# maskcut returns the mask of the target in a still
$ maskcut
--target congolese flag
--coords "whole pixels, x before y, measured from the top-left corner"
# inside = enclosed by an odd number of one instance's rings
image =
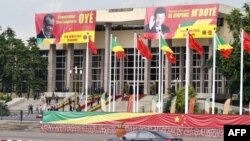
[[[160,36],[160,49],[166,52],[167,57],[172,64],[175,64],[176,63],[176,59],[173,54],[174,54],[174,53],[171,48],[170,48],[168,44],[162,36]]]
[[[116,53],[116,57],[118,61],[121,57],[125,57],[126,59],[126,55],[123,47],[119,44],[117,42],[113,37],[112,40],[112,51]]]
[[[224,41],[217,35],[215,35],[216,40],[217,42],[217,46],[218,46],[217,50],[219,50],[222,56],[227,59],[231,57],[230,56],[233,51],[233,47]]]

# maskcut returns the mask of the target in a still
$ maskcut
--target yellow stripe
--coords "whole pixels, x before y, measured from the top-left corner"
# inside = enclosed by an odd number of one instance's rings
[[[166,46],[162,46],[161,49],[164,51],[168,52],[173,53],[173,52],[170,47],[169,47],[165,45]]]
[[[98,122],[112,121],[126,119],[130,118],[134,118],[144,116],[152,115],[156,115],[158,113],[115,113],[111,114],[103,115],[92,116],[82,117],[84,118],[70,119],[61,121],[53,122],[53,123],[70,124],[92,124]]]
[[[120,46],[116,46],[112,48],[113,53],[114,52],[118,52],[123,51],[125,50]]]
[[[230,50],[234,48],[228,44],[223,44],[225,45],[218,45],[218,50],[222,50],[222,49],[226,50]]]

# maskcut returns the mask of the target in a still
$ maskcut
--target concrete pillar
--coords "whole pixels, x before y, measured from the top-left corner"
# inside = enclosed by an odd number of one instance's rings
[[[150,86],[151,74],[151,62],[146,59],[144,59],[144,65],[145,63],[144,68],[144,93],[145,95],[149,95],[150,93],[150,88],[151,84]],[[151,40],[148,40],[148,43],[147,43],[150,50],[151,50]]]
[[[49,49],[48,56],[48,82],[47,89],[48,87],[48,92],[54,92],[55,88],[56,74],[56,44],[51,44]]]
[[[65,76],[66,74],[66,88],[70,91],[68,92],[73,92],[73,75],[71,74],[75,73],[73,71],[74,55],[74,44],[67,44],[67,48],[66,51],[67,49],[66,55],[67,53],[66,58],[66,69],[65,74],[66,72]],[[71,69],[71,73],[70,75],[70,71]]]
[[[88,66],[89,66],[88,69],[88,80],[85,81],[88,81],[88,87],[91,87],[92,85],[92,54],[89,50],[89,54],[88,63],[89,61]]]
[[[108,92],[109,88],[109,81],[110,83],[109,79],[110,75],[111,72],[109,71],[110,63],[110,58],[109,60],[110,56],[109,58],[110,54],[110,37],[111,23],[106,23],[105,26],[105,44],[104,42],[105,48],[105,52],[104,67],[104,91],[107,92]]]
[[[85,92],[86,88],[87,89],[91,87],[92,85],[92,54],[89,49],[89,58],[86,58],[87,54],[86,55],[87,51],[86,53],[87,49],[87,44],[85,44],[85,50],[83,52],[84,55],[83,60],[84,64],[83,62],[83,68],[82,72],[83,70],[82,77],[83,81],[82,85],[84,89],[83,90],[85,94]],[[86,79],[86,75],[87,71],[86,72],[87,67],[86,64],[88,60],[88,75],[87,73],[88,77],[88,79],[87,81]],[[87,88],[86,87],[86,81],[89,83],[88,84]],[[79,70],[78,73],[79,75]]]
[[[213,69],[212,68],[208,70],[208,93],[212,93],[212,81],[213,73],[212,75],[213,71],[212,72]],[[209,53],[209,58],[213,56],[213,40],[211,39],[209,39],[209,51],[208,55]]]
[[[204,84],[205,80],[204,82],[205,78],[204,79],[205,75],[205,70],[201,68],[205,65],[205,52],[204,55],[201,55],[200,60],[200,92],[198,93],[205,93],[204,88]]]
[[[164,61],[165,63],[165,67],[164,65],[165,69],[164,67],[165,72],[164,70],[165,80],[165,85],[164,87],[165,91],[164,89],[165,93],[163,94],[167,94],[168,92],[168,90],[171,86],[171,63],[168,61]],[[172,47],[172,40],[168,40],[169,46]],[[164,60],[167,60],[167,55],[166,57],[164,53],[165,58],[164,56]]]
[[[124,93],[124,58],[121,58],[119,62],[120,64],[120,66],[119,70],[120,68],[119,77],[119,82],[118,85],[119,83],[118,94],[123,95]]]
[[[86,86],[85,87],[86,79],[86,74],[85,76],[86,72],[86,49],[83,49],[83,57],[84,55],[82,62],[82,81],[83,79],[82,84],[82,91],[85,95],[86,90],[85,92]]]
[[[184,75],[184,60],[185,62],[184,58],[185,46],[184,48],[180,48],[180,60],[179,73],[180,71],[178,79],[180,80],[180,82],[179,85],[180,83],[179,88],[185,87],[184,86],[184,78],[185,80]]]
[[[193,66],[194,68],[193,61],[193,51],[194,50],[190,49],[190,62],[189,66],[190,64],[189,69],[189,77],[190,75],[189,82],[189,86],[193,86]]]
[[[104,79],[104,62],[102,61],[100,61],[101,75],[100,77],[101,81],[101,87],[104,88],[104,82],[105,84]],[[104,51],[100,50],[100,52],[99,52],[101,55],[101,60],[105,60]]]

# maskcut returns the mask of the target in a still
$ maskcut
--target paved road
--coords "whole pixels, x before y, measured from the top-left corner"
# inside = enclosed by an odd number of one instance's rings
[[[92,134],[71,134],[53,133],[49,133],[31,132],[27,132],[9,131],[0,131],[0,140],[3,139],[19,139],[25,141],[66,141],[103,141],[104,139],[116,137],[114,135],[110,135]],[[184,141],[223,141],[223,139],[213,138],[184,138],[183,137]]]

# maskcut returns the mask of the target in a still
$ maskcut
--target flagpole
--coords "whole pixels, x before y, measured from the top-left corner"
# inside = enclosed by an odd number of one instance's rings
[[[241,58],[239,59],[241,59],[240,63],[241,61],[240,66],[240,107],[239,112],[241,116],[242,114],[243,100],[243,66],[244,68],[243,60],[244,56],[243,52],[244,44],[244,31],[245,30],[241,29]]]
[[[189,66],[190,62],[190,56],[189,52],[190,54],[189,43],[189,32],[187,28],[186,35],[186,68],[185,81],[186,85],[185,83],[185,114],[188,114],[188,93],[189,81],[189,77],[190,73],[189,70],[190,72],[189,68],[190,64]]]
[[[158,76],[158,112],[161,113],[161,48],[160,50],[161,44],[160,43],[161,35],[162,34],[158,33],[159,41],[159,54],[158,52],[159,57],[159,61]]]
[[[88,74],[89,66],[89,46],[88,48],[89,44],[89,35],[87,32],[87,41],[86,56],[86,69],[85,73],[86,71],[85,76],[85,80],[86,78],[85,83],[85,93],[86,93],[85,97],[86,95],[85,100],[85,113],[88,109],[88,104],[87,106],[88,100],[88,78],[89,74],[88,76],[89,72]]]
[[[111,111],[115,112],[115,104],[116,90],[116,53],[115,51],[114,60],[114,82],[113,95],[113,110]],[[115,40],[116,42],[116,38],[115,36]]]
[[[214,109],[215,111],[214,107],[215,109],[215,79],[216,67],[215,69],[216,65],[216,46],[217,42],[216,44],[216,38],[217,36],[215,30],[214,32],[213,47],[213,75],[212,79],[213,77],[212,88],[212,114],[214,114]]]
[[[110,34],[110,48],[109,63],[109,112],[111,112],[111,73],[112,69],[111,71],[112,65],[112,37],[113,39],[112,34]]]
[[[164,74],[163,76],[164,72],[163,69],[164,71],[164,55],[162,51],[161,50],[162,62],[162,72],[161,70],[162,75],[161,80],[161,113],[163,113],[163,86]]]
[[[134,65],[133,70],[134,70],[133,75],[133,112],[135,112],[135,86],[136,80],[135,82],[136,70],[136,61],[134,61]],[[138,34],[134,33],[134,60],[136,60],[136,50],[137,42],[136,41],[137,35]]]
[[[139,69],[140,65],[139,61],[140,57],[139,59],[140,55],[139,57],[139,50],[137,56],[137,62],[136,60],[137,64],[137,81],[136,79],[137,83],[136,97],[136,112],[138,112],[138,111],[139,103],[138,105],[139,101],[139,75],[140,75],[139,71],[140,67]]]

